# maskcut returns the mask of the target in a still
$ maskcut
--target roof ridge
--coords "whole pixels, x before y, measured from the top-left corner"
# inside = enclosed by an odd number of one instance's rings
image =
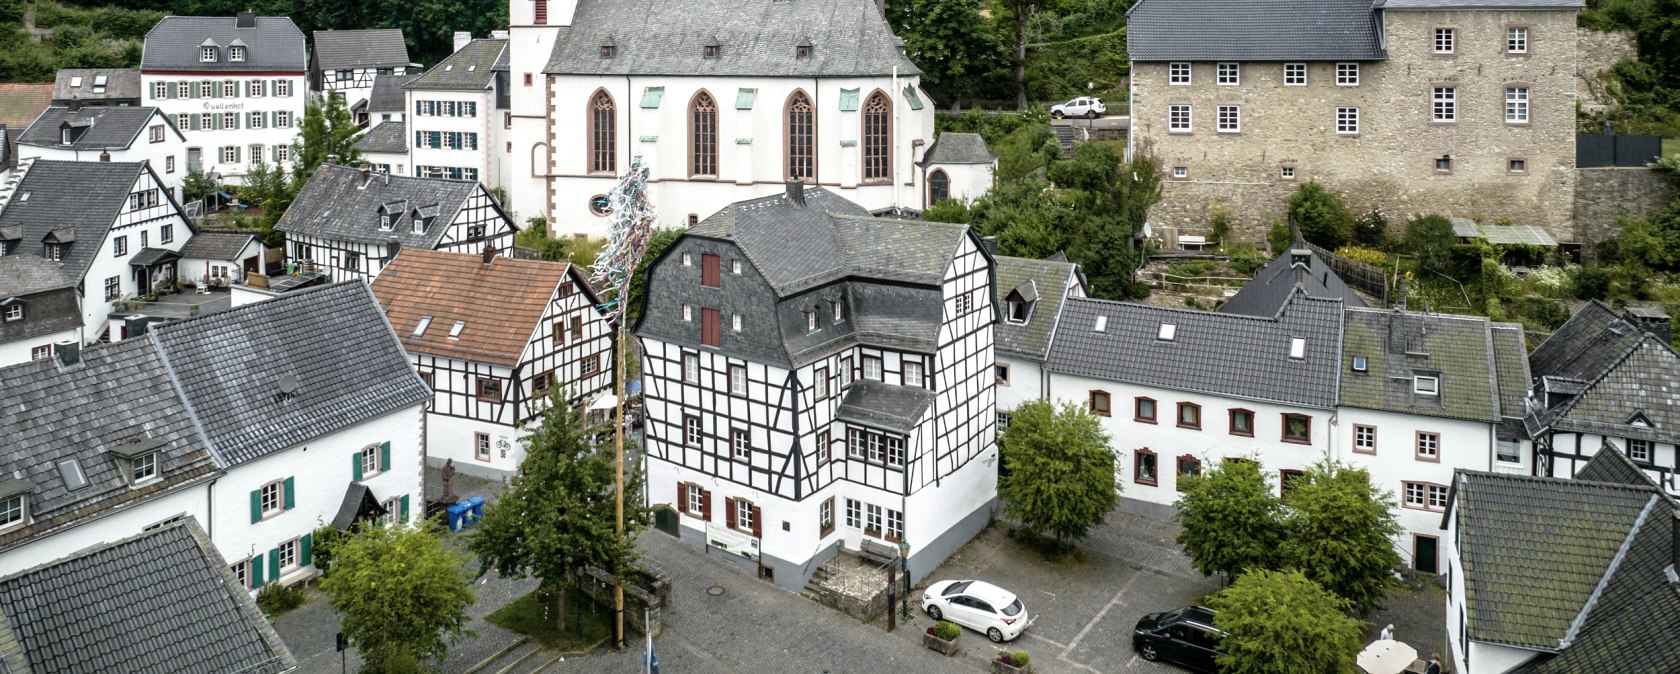
[[[1558,649],[1561,650],[1571,645],[1621,564],[1625,559],[1634,541],[1641,532],[1645,522],[1655,507],[1661,500],[1654,492],[1628,531],[1615,554],[1607,565],[1593,591],[1586,600],[1565,634],[1558,642]]]
[[[1546,476],[1529,475],[1465,469],[1458,469],[1458,473],[1468,477],[1493,478],[1503,480],[1562,485],[1579,485],[1644,493],[1659,494],[1660,490],[1653,486],[1639,485],[1630,485],[1625,483]]]

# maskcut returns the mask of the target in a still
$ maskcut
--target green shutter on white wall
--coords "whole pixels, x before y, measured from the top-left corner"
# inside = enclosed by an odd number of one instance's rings
[[[260,489],[250,491],[250,503],[251,521],[253,524],[261,521],[262,517],[261,498],[261,494]]]
[[[381,472],[390,470],[391,456],[391,443],[388,441],[381,443],[379,459]]]
[[[299,565],[306,567],[312,565],[312,534],[305,533],[300,540]]]
[[[358,451],[352,454],[353,472],[353,482],[361,482],[363,478],[363,467],[361,459],[361,453]]]
[[[254,589],[260,588],[264,583],[264,567],[262,555],[256,555],[250,560],[251,566],[251,587]]]
[[[291,509],[295,507],[295,478],[290,476],[284,479],[283,488],[283,503],[284,509]]]

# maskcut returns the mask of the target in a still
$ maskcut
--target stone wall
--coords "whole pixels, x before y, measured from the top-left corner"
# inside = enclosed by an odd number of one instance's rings
[[[1410,213],[1430,213],[1543,226],[1561,241],[1573,240],[1576,36],[1574,11],[1390,11],[1385,13],[1388,61],[1360,63],[1357,86],[1338,85],[1336,62],[1307,62],[1305,85],[1284,85],[1283,63],[1242,62],[1238,84],[1217,84],[1215,62],[1193,62],[1190,84],[1170,84],[1168,62],[1133,63],[1132,125],[1139,147],[1152,150],[1164,171],[1163,201],[1150,215],[1156,228],[1204,229],[1212,204],[1232,206],[1240,236],[1259,239],[1271,222],[1283,217],[1288,196],[1302,181],[1315,180],[1343,196],[1357,213],[1379,207],[1399,223]],[[1529,117],[1527,123],[1506,123],[1506,86],[1528,88]],[[1435,122],[1432,112],[1433,87],[1452,87],[1456,95],[1455,120]],[[1457,45],[1452,54],[1433,53],[1433,33],[1438,26],[1456,29]],[[1514,25],[1529,28],[1527,53],[1505,52],[1506,29]],[[1169,109],[1173,105],[1191,105],[1191,130],[1169,130]],[[1357,108],[1357,132],[1338,132],[1338,108]],[[1218,128],[1219,107],[1236,105],[1240,122],[1235,128]],[[1448,159],[1449,170],[1436,170],[1436,159]]]
[[[1592,113],[1599,112],[1614,102],[1605,92],[1604,74],[1616,63],[1625,58],[1637,58],[1637,49],[1633,33],[1624,31],[1602,32],[1578,27],[1577,96],[1584,112]]]
[[[1607,167],[1578,169],[1575,185],[1575,216],[1577,241],[1594,242],[1618,234],[1617,218],[1640,216],[1660,210],[1675,196],[1674,189],[1665,176],[1646,168],[1622,168]]]

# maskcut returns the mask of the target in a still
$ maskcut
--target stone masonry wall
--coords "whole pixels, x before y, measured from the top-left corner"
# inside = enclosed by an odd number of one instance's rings
[[[1632,32],[1602,32],[1578,27],[1577,95],[1585,112],[1597,112],[1613,102],[1605,93],[1604,74],[1616,63],[1625,58],[1637,58],[1637,49]]]
[[[1617,219],[1648,214],[1663,209],[1676,194],[1666,177],[1649,168],[1621,168],[1607,167],[1578,169],[1575,187],[1575,215],[1577,240],[1594,242],[1619,234]]]
[[[1217,85],[1214,62],[1193,62],[1191,84],[1169,84],[1169,63],[1133,63],[1132,123],[1138,148],[1153,151],[1164,171],[1163,201],[1150,215],[1157,229],[1206,230],[1209,209],[1217,203],[1232,208],[1242,238],[1260,239],[1271,222],[1283,217],[1288,197],[1302,181],[1315,180],[1343,196],[1357,213],[1379,207],[1397,224],[1413,212],[1541,225],[1561,241],[1573,240],[1576,38],[1574,11],[1387,11],[1385,19],[1388,61],[1361,63],[1357,86],[1338,86],[1334,62],[1308,62],[1305,86],[1285,86],[1283,63],[1242,62],[1238,85]],[[1529,123],[1506,123],[1505,99],[1507,85],[1529,88]],[[1455,87],[1456,121],[1434,122],[1431,97],[1435,86]],[[1193,119],[1190,132],[1169,132],[1168,105],[1190,104]],[[1506,54],[1506,29],[1513,25],[1529,27],[1528,53]],[[1434,28],[1455,27],[1457,43],[1453,54],[1433,54]],[[1358,133],[1337,133],[1337,108],[1358,108]],[[1240,121],[1236,130],[1217,130],[1217,107],[1238,105]],[[1450,157],[1451,171],[1436,171],[1436,158]],[[1524,172],[1508,171],[1512,159],[1522,160]]]

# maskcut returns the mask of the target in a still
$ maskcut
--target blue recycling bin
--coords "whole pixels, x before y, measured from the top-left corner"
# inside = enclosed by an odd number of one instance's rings
[[[468,513],[470,513],[470,507],[459,503],[447,507],[447,523],[450,531],[455,532],[461,531],[465,525],[464,521]]]
[[[462,519],[461,528],[469,528],[475,524],[477,519],[472,510],[472,505],[469,499],[463,497],[454,507],[462,509]]]
[[[467,504],[471,507],[470,522],[476,522],[482,520],[484,513],[483,511],[485,500],[482,496],[473,496],[461,502]]]

